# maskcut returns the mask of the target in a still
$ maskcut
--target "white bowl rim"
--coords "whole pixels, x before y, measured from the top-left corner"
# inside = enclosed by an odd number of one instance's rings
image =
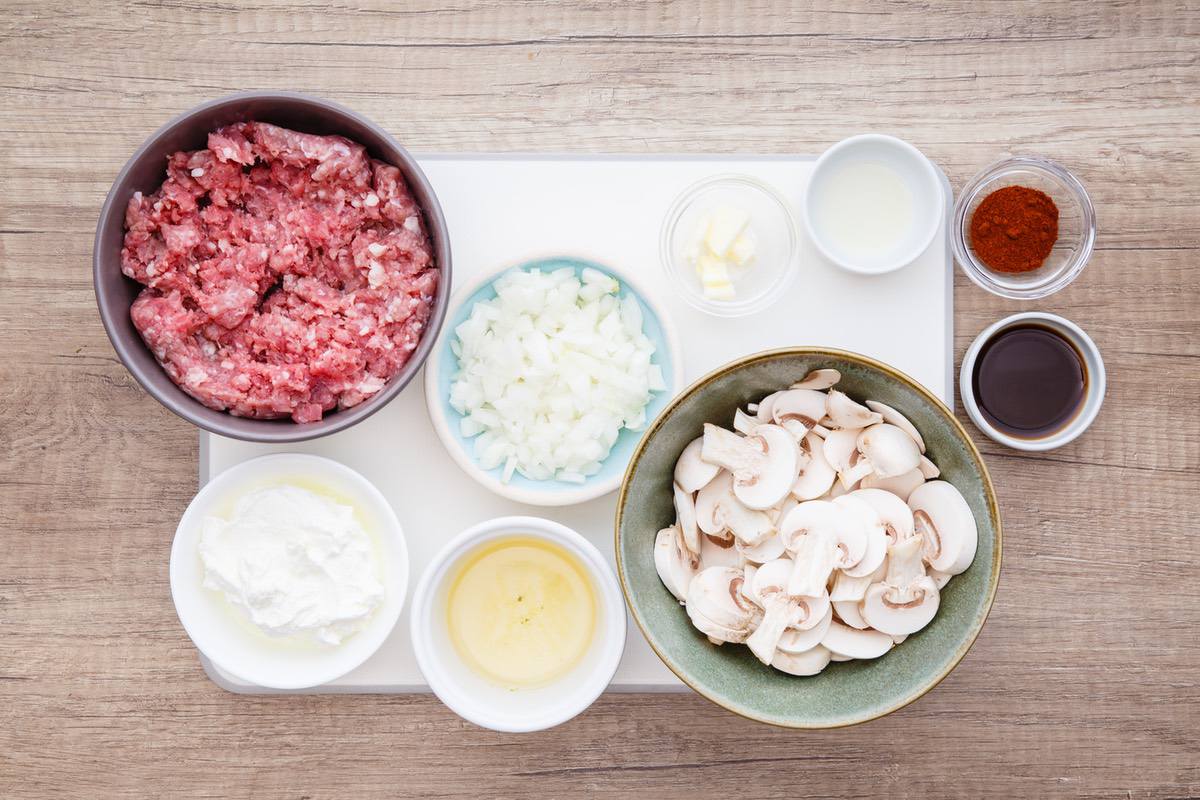
[[[443,407],[443,399],[438,394],[440,371],[440,353],[448,338],[456,334],[451,326],[444,324],[425,363],[424,384],[427,412],[438,438],[450,456],[466,474],[498,496],[520,503],[543,507],[559,507],[584,503],[612,493],[621,485],[623,470],[610,479],[586,483],[575,489],[562,489],[552,492],[530,490],[505,484],[477,465],[472,457],[456,441]],[[525,257],[488,272],[453,293],[446,315],[446,320],[453,320],[468,298],[510,270],[531,267],[542,261],[567,260],[596,265],[609,272],[633,292],[657,317],[672,359],[668,399],[682,390],[684,375],[678,335],[673,321],[658,301],[636,280],[629,278],[627,273],[601,259],[567,252],[560,252]]]
[[[269,689],[294,690],[314,687],[333,681],[356,668],[377,652],[393,631],[405,608],[410,572],[410,559],[402,527],[391,505],[375,485],[360,473],[336,460],[311,454],[284,452],[260,456],[231,466],[207,482],[196,494],[181,517],[176,529],[169,558],[169,579],[173,603],[181,624],[197,649],[223,671],[240,680]],[[207,589],[200,585],[185,587],[181,585],[184,558],[199,557],[195,552],[184,553],[180,535],[196,518],[209,510],[213,496],[247,473],[254,473],[267,463],[286,460],[319,462],[322,466],[342,475],[362,490],[378,508],[382,525],[379,535],[391,537],[397,558],[391,566],[387,591],[399,597],[392,612],[385,617],[381,607],[366,626],[340,646],[344,649],[355,647],[362,650],[338,669],[306,670],[298,659],[294,675],[282,679],[245,670],[222,659],[218,651],[226,648],[196,631],[190,602],[204,602]]]
[[[623,655],[627,632],[627,611],[616,573],[596,547],[578,532],[560,523],[544,518],[518,515],[488,519],[466,529],[449,541],[431,560],[418,581],[413,598],[410,619],[410,634],[417,665],[435,695],[451,710],[473,724],[499,732],[520,733],[549,729],[571,719],[588,708],[609,685]],[[562,705],[538,716],[532,714],[527,724],[511,724],[494,716],[484,703],[476,701],[437,669],[433,653],[435,645],[428,619],[433,612],[432,601],[447,574],[448,568],[465,554],[486,542],[522,534],[540,536],[562,546],[581,560],[597,587],[605,613],[605,623],[598,664],[583,684],[587,690],[574,705]]]
[[[926,251],[933,242],[945,213],[945,194],[941,188],[941,177],[932,160],[910,142],[888,134],[864,133],[845,138],[826,149],[817,159],[813,166],[804,194],[803,220],[810,239],[819,252],[832,263],[841,268],[857,274],[871,276],[888,274],[908,266]],[[908,154],[920,167],[935,188],[937,206],[930,212],[928,229],[919,240],[920,244],[914,247],[882,269],[866,269],[838,258],[821,240],[812,217],[812,195],[816,176],[821,168],[830,162],[835,155],[847,149],[869,143],[879,143],[898,148]]]
[[[1039,452],[1053,450],[1072,442],[1086,431],[1098,415],[1106,393],[1107,381],[1105,366],[1099,349],[1090,336],[1077,325],[1064,317],[1047,312],[1029,311],[1010,315],[988,326],[976,336],[964,355],[959,371],[959,389],[967,414],[979,430],[994,441],[1016,450]],[[1033,439],[1026,439],[1009,435],[995,428],[983,415],[974,396],[972,382],[974,367],[981,349],[997,332],[1024,321],[1042,322],[1059,330],[1072,340],[1085,359],[1089,378],[1087,391],[1080,412],[1065,426],[1050,436]]]

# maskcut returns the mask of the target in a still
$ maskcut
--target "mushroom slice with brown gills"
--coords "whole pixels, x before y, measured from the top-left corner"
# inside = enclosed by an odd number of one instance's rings
[[[925,483],[909,496],[909,505],[913,512],[916,533],[924,538],[924,558],[934,570],[951,575],[956,575],[966,570],[972,562],[976,553],[978,536],[976,521],[965,499],[955,486],[945,481],[938,480]]]
[[[815,426],[825,413],[826,396],[821,392],[808,389],[791,389],[775,395],[771,413],[774,422],[787,430],[799,441]]]
[[[866,550],[857,563],[850,566],[840,567],[848,577],[869,577],[883,564],[887,554],[888,542],[884,523],[882,518],[869,503],[852,493],[832,499],[833,504],[840,506],[858,517],[866,537]]]
[[[780,637],[777,647],[779,651],[795,654],[806,652],[819,644],[833,622],[833,607],[828,606],[822,619],[814,626],[805,630],[794,627],[787,628]]]
[[[733,497],[733,477],[728,471],[721,470],[718,475],[697,493],[694,505],[697,524],[702,532],[713,535],[720,535],[725,532],[726,528],[716,517],[716,508],[718,500],[727,496]]]
[[[827,462],[836,472],[842,488],[847,490],[865,476],[873,471],[870,464],[862,459],[862,455],[857,448],[858,440],[861,429],[853,428],[840,428],[830,432],[823,441],[822,452]]]
[[[864,477],[860,483],[860,489],[879,489],[893,494],[906,502],[913,491],[926,481],[919,468],[896,476],[885,478],[872,474]]]
[[[743,642],[750,634],[754,617],[754,607],[742,597],[741,588],[744,576],[740,569],[725,567],[711,567],[701,571],[690,582],[686,596],[686,607],[689,618],[695,627],[711,639],[736,643]]]
[[[879,631],[893,636],[911,634],[925,627],[937,613],[940,597],[934,580],[926,575],[922,558],[923,537],[918,534],[889,548],[887,573],[883,581],[872,584],[868,589],[861,606],[862,618],[872,627]]]
[[[912,511],[906,502],[892,492],[874,488],[861,488],[851,493],[852,496],[864,501],[872,506],[883,522],[885,535],[889,546],[912,536],[914,532],[914,521]]]
[[[789,594],[800,596],[813,596],[823,593],[834,569],[844,569],[856,565],[867,552],[868,535],[859,517],[833,502],[820,500],[802,502],[781,521],[780,534],[788,551],[793,554],[794,572],[788,584]]]
[[[731,534],[724,537],[720,537],[702,533],[700,537],[700,548],[699,559],[700,569],[706,569],[710,567],[731,567],[740,568],[743,558],[741,552],[735,547],[736,539]]]
[[[776,651],[779,640],[787,628],[792,627],[804,630],[817,626],[826,615],[829,602],[822,586],[821,596],[805,597],[789,595],[786,587],[793,569],[790,559],[780,558],[762,565],[754,573],[751,585],[751,593],[764,612],[763,618],[746,642],[756,657],[765,664],[770,664]]]
[[[699,437],[685,447],[676,464],[674,472],[674,482],[689,494],[697,492],[714,479],[720,471],[720,467],[705,461],[701,458],[703,438]]]
[[[827,667],[831,659],[831,652],[820,644],[815,647],[800,654],[787,653],[781,650],[777,650],[770,665],[776,669],[795,676],[810,676],[818,674]]]
[[[890,406],[877,401],[867,400],[865,405],[881,415],[882,421],[893,425],[901,429],[911,437],[918,446],[920,453],[925,453],[926,447],[922,436],[913,424],[902,414]]]
[[[719,465],[732,472],[734,495],[747,507],[759,510],[769,508],[782,500],[790,490],[799,473],[800,450],[795,439],[784,428],[771,424],[759,425],[751,436],[742,437],[721,427],[705,423],[702,456],[705,461]]]
[[[654,559],[656,570],[664,586],[681,602],[685,600],[689,584],[699,569],[699,559],[697,555],[687,550],[683,545],[676,525],[660,530],[656,536],[654,551]]]
[[[798,476],[791,488],[791,494],[800,501],[814,500],[826,494],[836,479],[836,472],[825,457],[823,441],[813,433],[809,433],[800,443],[802,458]],[[808,455],[807,461],[802,457]]]
[[[829,389],[840,381],[841,375],[838,370],[830,368],[823,368],[811,371],[801,380],[791,384],[790,389],[807,389],[821,391]]]
[[[786,551],[781,536],[776,532],[754,545],[746,545],[735,538],[735,547],[741,556],[751,563],[762,564],[783,557]]]
[[[899,428],[886,422],[865,428],[859,435],[857,441],[857,449],[870,464],[870,471],[857,477],[861,478],[872,473],[884,478],[900,475],[919,467],[921,455],[915,442]]]
[[[673,487],[673,501],[677,516],[676,521],[679,528],[684,546],[693,553],[698,554],[700,550],[699,529],[697,525],[695,505],[693,495],[685,490],[676,483]]]
[[[827,395],[826,406],[826,414],[833,428],[858,429],[882,422],[882,416],[849,398],[846,394],[838,390],[830,390]]]
[[[876,630],[860,630],[834,622],[819,643],[833,653],[855,659],[875,659],[890,651],[894,645],[892,637]]]

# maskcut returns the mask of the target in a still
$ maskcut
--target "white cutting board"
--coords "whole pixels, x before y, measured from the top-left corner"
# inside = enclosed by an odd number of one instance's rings
[[[944,181],[947,214],[935,243],[913,264],[889,275],[868,277],[846,273],[823,259],[806,236],[799,216],[813,156],[592,156],[501,155],[489,156],[433,155],[418,158],[441,202],[450,233],[455,287],[470,283],[476,275],[537,256],[571,254],[605,262],[636,277],[641,287],[656,298],[678,327],[687,383],[727,361],[766,348],[801,345],[834,346],[871,356],[905,371],[952,406],[952,263],[947,224],[953,204],[949,184]],[[579,531],[612,559],[616,494],[574,507],[551,509],[524,506],[496,497],[458,469],[430,427],[419,377],[385,408],[352,429],[315,441],[277,446],[248,443],[200,432],[200,483],[238,462],[269,453],[286,451],[312,453],[336,459],[365,474],[391,501],[406,535],[413,571],[410,588],[442,543],[474,523],[501,515],[530,514],[551,518]],[[785,296],[761,313],[734,319],[715,318],[687,305],[667,281],[659,260],[660,226],[671,203],[681,191],[699,179],[722,173],[748,174],[775,186],[793,205],[801,235],[800,274]],[[371,659],[338,681],[307,691],[394,692],[429,691],[410,651],[407,609],[391,636]],[[624,656],[610,688],[621,691],[670,691],[684,687],[652,652],[631,621]],[[233,692],[267,692],[228,675],[201,657],[212,680]]]

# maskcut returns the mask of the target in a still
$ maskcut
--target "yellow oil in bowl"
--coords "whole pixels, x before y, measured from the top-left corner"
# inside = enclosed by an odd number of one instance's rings
[[[550,683],[571,671],[587,652],[595,633],[597,612],[596,592],[585,568],[574,555],[557,544],[531,536],[516,536],[484,545],[463,559],[450,581],[447,609],[449,634],[460,657],[476,672],[491,682],[510,688],[534,687]]]

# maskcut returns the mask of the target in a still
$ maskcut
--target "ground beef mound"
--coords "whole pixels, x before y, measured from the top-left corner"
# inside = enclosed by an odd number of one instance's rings
[[[306,134],[258,122],[233,124],[209,134],[207,149],[173,154],[168,161],[166,182],[151,197],[136,193],[127,206],[122,272],[145,286],[130,309],[133,323],[163,368],[180,387],[208,407],[251,418],[290,418],[299,423],[319,420],[325,412],[355,406],[376,393],[409,359],[427,325],[439,278],[420,210],[397,168],[371,159],[361,145],[341,137]]]

